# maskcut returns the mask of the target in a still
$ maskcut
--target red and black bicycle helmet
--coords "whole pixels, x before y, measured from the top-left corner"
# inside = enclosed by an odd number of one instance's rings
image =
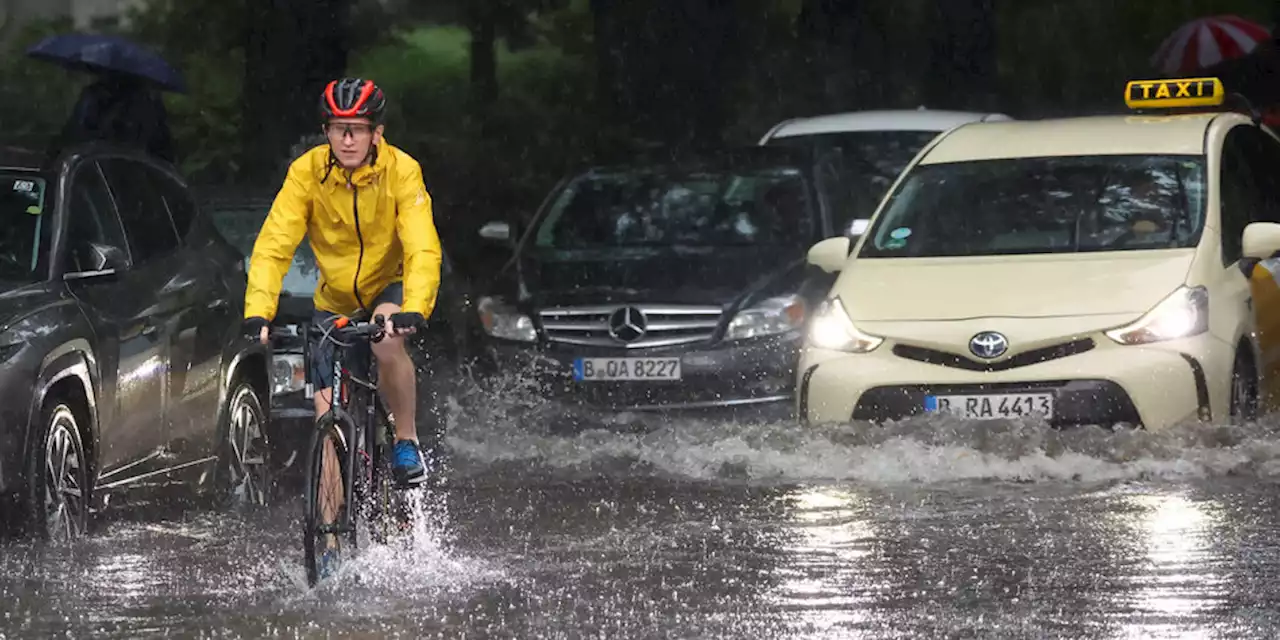
[[[332,81],[326,86],[320,99],[320,113],[322,120],[327,121],[334,118],[367,118],[375,125],[382,123],[385,114],[386,100],[383,92],[372,80],[348,77]]]

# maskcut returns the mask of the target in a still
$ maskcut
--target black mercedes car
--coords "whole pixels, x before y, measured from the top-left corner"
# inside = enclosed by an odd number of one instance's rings
[[[105,506],[110,496],[129,489],[177,484],[207,494],[262,504],[271,493],[266,413],[269,407],[267,353],[238,336],[245,277],[238,254],[222,239],[196,205],[186,184],[171,166],[135,152],[95,144],[71,148],[47,165],[40,155],[0,149],[0,397],[0,514],[6,522],[44,539],[74,537],[86,532],[91,511]]]
[[[591,416],[644,412],[734,414],[738,417],[792,418],[794,371],[802,332],[809,313],[831,284],[831,278],[806,267],[805,252],[815,242],[838,233],[834,221],[841,219],[822,182],[826,159],[802,150],[757,147],[729,150],[688,159],[593,168],[566,179],[553,190],[524,230],[511,221],[490,222],[479,231],[483,238],[512,246],[513,257],[476,304],[487,338],[485,363],[492,380],[514,375],[536,380],[542,397],[552,399],[554,419],[573,427],[597,424]]]

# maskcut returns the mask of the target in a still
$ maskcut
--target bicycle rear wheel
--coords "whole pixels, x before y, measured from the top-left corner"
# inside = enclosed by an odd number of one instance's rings
[[[319,421],[312,435],[306,470],[306,500],[304,520],[304,561],[309,586],[315,586],[320,579],[336,568],[346,548],[355,546],[355,527],[352,521],[354,510],[350,508],[352,496],[352,453],[342,429],[332,416],[326,415]]]

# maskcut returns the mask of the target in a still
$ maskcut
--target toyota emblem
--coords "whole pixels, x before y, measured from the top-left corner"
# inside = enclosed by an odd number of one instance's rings
[[[996,332],[987,331],[976,334],[972,337],[969,344],[969,348],[973,354],[981,358],[988,359],[996,358],[1004,354],[1008,349],[1008,341],[1006,337],[1001,334]]]
[[[632,307],[622,307],[612,312],[609,318],[609,333],[615,339],[625,343],[631,343],[643,337],[646,333],[647,323],[645,316],[639,309]]]

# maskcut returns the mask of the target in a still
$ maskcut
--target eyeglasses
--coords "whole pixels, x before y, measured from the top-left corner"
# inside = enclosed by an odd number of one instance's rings
[[[349,135],[356,139],[361,139],[367,137],[372,134],[373,127],[367,124],[351,123],[344,123],[340,124],[325,124],[324,129],[329,138],[344,139]]]

